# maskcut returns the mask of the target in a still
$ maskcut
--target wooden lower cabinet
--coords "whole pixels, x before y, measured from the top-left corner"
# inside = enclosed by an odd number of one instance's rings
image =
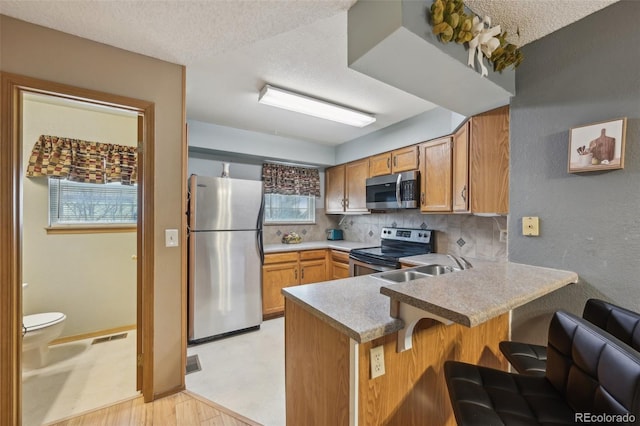
[[[335,250],[331,250],[330,264],[330,268],[331,272],[330,279],[334,280],[337,279],[347,278],[350,276],[349,265],[349,254],[346,252]]]
[[[326,281],[326,259],[317,260],[303,261],[300,262],[300,284],[308,284],[318,282]]]
[[[416,325],[413,335],[413,348],[401,353],[396,352],[397,334],[393,333],[370,342],[358,344],[290,299],[286,299],[285,333],[286,425],[327,425],[346,426],[353,424],[364,426],[375,425],[407,425],[454,426],[456,422],[450,406],[443,370],[445,360],[456,360],[506,370],[508,365],[498,348],[499,341],[508,340],[509,326],[508,313],[471,328],[455,324],[447,326],[430,319],[423,319]],[[384,346],[385,375],[370,379],[370,348]]]
[[[262,299],[263,319],[268,319],[283,315],[284,311],[284,297],[281,292],[282,288],[303,284],[327,281],[327,256],[328,250],[323,249],[319,250],[309,250],[297,252],[287,252],[266,254],[262,271]]]
[[[262,269],[262,284],[263,290],[262,295],[263,317],[265,319],[280,315],[284,312],[284,298],[281,292],[282,288],[299,284],[298,265],[298,261],[295,262],[281,263],[269,265],[264,265]]]

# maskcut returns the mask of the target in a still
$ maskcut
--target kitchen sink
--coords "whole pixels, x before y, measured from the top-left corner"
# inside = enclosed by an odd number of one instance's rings
[[[460,270],[449,266],[434,264],[432,265],[427,265],[414,268],[411,270],[418,272],[430,275],[440,275],[446,273],[454,272]]]
[[[396,270],[398,271],[389,272],[378,275],[377,277],[381,279],[396,282],[405,282],[427,277],[431,275],[424,273],[417,272],[414,270]]]
[[[449,266],[434,264],[432,265],[426,265],[409,269],[398,270],[376,274],[372,275],[373,277],[388,281],[399,283],[411,281],[419,279],[447,273],[459,271],[460,269]]]

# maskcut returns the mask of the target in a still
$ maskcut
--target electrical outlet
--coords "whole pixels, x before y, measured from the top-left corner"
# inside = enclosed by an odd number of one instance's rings
[[[525,236],[539,236],[539,217],[522,217],[522,234]]]
[[[384,355],[384,346],[380,346],[373,348],[372,347],[370,351],[371,367],[371,379],[381,376],[385,374]]]

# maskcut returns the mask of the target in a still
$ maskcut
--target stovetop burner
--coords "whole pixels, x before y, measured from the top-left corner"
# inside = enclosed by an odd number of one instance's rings
[[[396,228],[383,228],[381,234],[381,246],[361,249],[351,250],[350,257],[356,260],[372,264],[377,264],[392,267],[399,267],[399,258],[430,253],[434,250],[432,230]]]

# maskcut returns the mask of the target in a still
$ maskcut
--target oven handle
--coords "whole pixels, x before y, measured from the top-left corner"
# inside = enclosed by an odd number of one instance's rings
[[[401,191],[402,173],[398,174],[396,185],[396,200],[399,208],[403,207],[402,206],[401,193]]]
[[[397,269],[398,268],[371,263],[355,259],[352,257],[349,258],[349,271],[350,277],[358,276],[355,274],[356,270],[356,266],[360,266],[364,267],[368,269],[375,270],[377,274],[377,272],[383,272]]]

